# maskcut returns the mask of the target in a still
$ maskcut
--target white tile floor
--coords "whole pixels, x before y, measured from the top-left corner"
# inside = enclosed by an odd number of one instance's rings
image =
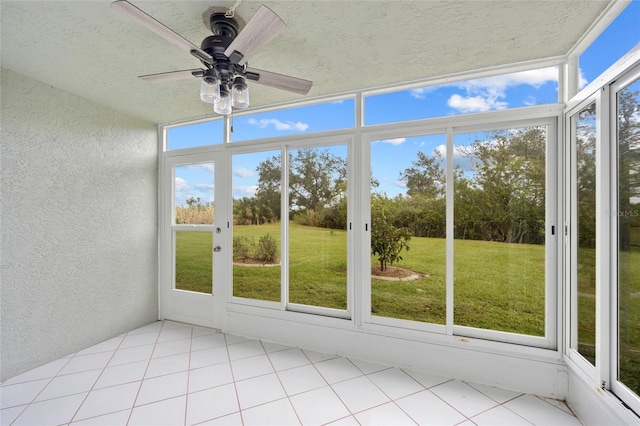
[[[156,322],[7,380],[0,387],[1,425],[192,425],[196,424],[217,425],[319,425],[323,424],[348,425],[581,425],[562,402],[386,366],[223,334],[213,330],[169,322]]]

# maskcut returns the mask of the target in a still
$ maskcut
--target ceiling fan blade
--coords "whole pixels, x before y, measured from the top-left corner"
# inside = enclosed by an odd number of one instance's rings
[[[263,85],[285,90],[304,95],[308,93],[312,86],[313,82],[311,81],[294,77],[267,71],[251,68],[247,68],[246,74],[246,78]]]
[[[161,82],[182,80],[194,77],[200,77],[206,71],[197,67],[196,69],[192,69],[176,71],[160,73],[139,76],[140,79],[151,82]]]
[[[112,7],[126,14],[143,26],[157,34],[166,40],[180,48],[190,53],[195,51],[198,58],[204,58],[213,62],[213,58],[207,53],[169,28],[129,2],[125,0],[117,0],[112,3]]]
[[[242,58],[236,62],[240,65],[244,65],[250,57],[255,54],[274,38],[286,29],[286,25],[278,15],[266,6],[262,5],[256,13],[232,42],[224,52],[227,57],[231,57],[234,52],[238,52]]]

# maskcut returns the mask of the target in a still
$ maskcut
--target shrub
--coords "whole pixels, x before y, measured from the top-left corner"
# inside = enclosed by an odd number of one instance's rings
[[[255,258],[262,261],[267,262],[272,262],[277,259],[278,247],[277,241],[269,233],[260,237],[255,253]]]
[[[246,263],[246,260],[251,258],[253,253],[255,244],[253,240],[247,237],[243,236],[235,236],[233,239],[233,257],[234,261],[238,260]]]

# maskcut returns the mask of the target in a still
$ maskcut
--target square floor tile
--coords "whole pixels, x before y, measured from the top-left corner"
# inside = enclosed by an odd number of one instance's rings
[[[421,425],[455,425],[466,420],[464,416],[428,390],[396,400],[395,403],[417,423]]]
[[[369,425],[373,426],[384,425],[416,425],[416,423],[394,403],[391,402],[380,406],[372,408],[354,415],[359,424],[364,426]]]
[[[80,351],[75,354],[77,355],[84,355],[103,352],[115,351],[119,346],[125,337],[122,335],[97,344],[86,349]]]
[[[149,378],[189,370],[190,353],[183,353],[181,354],[152,359],[148,364],[147,370],[144,378]]]
[[[138,346],[151,345],[155,345],[158,338],[159,332],[153,332],[149,333],[130,334],[126,335],[122,341],[118,349],[124,349]]]
[[[523,395],[502,405],[532,423],[538,425],[581,425],[577,418],[561,409],[542,400],[532,395]]]
[[[25,425],[57,425],[70,422],[79,407],[85,398],[86,393],[82,393],[30,404],[16,419],[12,424],[16,426]]]
[[[221,363],[197,369],[191,369],[189,372],[189,382],[188,389],[190,393],[234,382],[233,379],[230,363]]]
[[[253,357],[240,359],[240,360],[231,361],[231,365],[234,379],[238,381],[267,374],[275,372],[269,359],[265,354]]]
[[[69,361],[65,366],[57,375],[62,375],[98,369],[103,369],[111,359],[113,352],[109,352],[104,352],[93,354],[79,356],[75,356],[69,360]]]
[[[334,384],[332,387],[341,400],[352,413],[356,413],[365,410],[369,408],[389,402],[389,398],[374,384],[365,376],[362,376],[357,378],[351,379]]]
[[[229,384],[197,392],[190,393],[187,398],[187,425],[191,425],[225,416],[239,411],[235,388],[233,384]]]
[[[396,399],[415,393],[420,392],[426,388],[420,384],[414,379],[401,370],[399,369],[393,368],[370,374],[367,377],[392,399]]]
[[[436,375],[404,369],[401,370],[413,378],[427,389],[441,384],[450,381],[452,379]]]
[[[468,385],[481,392],[490,398],[497,402],[501,404],[522,395],[522,393],[511,391],[489,386],[476,384],[472,383],[468,383]]]
[[[114,353],[112,358],[109,363],[109,366],[119,365],[141,361],[149,360],[154,349],[154,345],[145,345],[143,346],[138,346],[129,348],[119,349]]]
[[[140,390],[134,406],[138,406],[186,394],[187,390],[188,371],[182,372],[143,380]]]
[[[277,373],[286,392],[289,396],[315,389],[322,387],[327,386],[327,383],[313,365],[308,365],[292,369],[281,371]]]
[[[276,374],[270,374],[241,381],[237,381],[236,386],[240,407],[244,409],[283,398],[287,395],[284,391]]]
[[[322,425],[345,417],[351,414],[340,399],[329,386],[296,395],[289,398],[300,420],[303,425]]]
[[[192,328],[192,338],[200,337],[203,336],[216,334],[220,336],[224,336],[223,335],[219,330],[209,328],[194,326]]]
[[[52,379],[34,401],[42,401],[63,396],[73,395],[79,393],[86,393],[90,391],[101,373],[101,370],[90,370],[90,371],[59,376]]]
[[[94,389],[97,389],[134,382],[138,382],[143,379],[148,363],[147,361],[139,361],[137,362],[107,367],[102,372],[98,380],[94,386]]]
[[[73,420],[80,420],[120,411],[132,408],[140,386],[140,382],[135,382],[91,391],[81,406]]]
[[[293,349],[293,347],[276,343],[270,342],[261,341],[262,344],[266,352],[268,353],[280,351],[282,350]]]
[[[231,344],[226,347],[228,351],[230,360],[234,361],[239,359],[261,355],[265,354],[264,349],[259,341],[246,341],[246,342]]]
[[[310,360],[313,364],[314,363],[335,358],[338,358],[338,355],[332,354],[313,351],[311,350],[303,349],[303,351]]]
[[[207,366],[221,363],[225,363],[229,362],[227,348],[223,346],[224,347],[220,347],[191,352],[190,367],[191,369],[195,369]]]
[[[187,339],[191,339],[192,335],[192,327],[188,326],[179,326],[170,328],[164,327],[160,332],[157,342],[159,343],[171,341],[176,340]]]
[[[385,365],[349,358],[350,361],[360,370],[365,374],[369,374],[380,371],[385,370],[391,368]]]
[[[142,333],[153,332],[158,332],[162,329],[163,325],[167,323],[166,321],[156,321],[151,323],[133,330],[127,333],[127,335]]]
[[[27,404],[33,401],[51,380],[52,379],[43,379],[23,383],[19,383],[11,385],[4,385],[0,386],[0,407],[5,408]]]
[[[186,395],[168,399],[145,405],[136,407],[132,410],[130,419],[127,424],[129,426],[142,425],[165,426],[181,425],[185,422],[186,399]]]
[[[187,353],[191,351],[191,339],[181,339],[164,342],[160,342],[156,344],[151,358],[157,358],[169,356],[178,354]]]
[[[463,414],[468,417],[471,417],[482,412],[490,409],[498,405],[497,402],[488,397],[465,383],[455,380],[431,388],[430,390]]]
[[[287,398],[286,398],[251,408],[242,411],[243,425],[253,425],[257,426],[268,425],[300,425],[298,418],[290,402]]]
[[[481,426],[525,426],[531,426],[531,423],[503,406],[498,406],[496,407],[477,415],[471,418],[474,424]]]
[[[192,338],[191,341],[191,351],[196,351],[218,347],[226,346],[225,336],[221,333],[214,333]]]
[[[337,382],[361,376],[363,375],[359,369],[346,358],[342,357],[319,362],[314,364],[322,376],[326,379],[329,384],[337,383]]]
[[[295,348],[292,348],[270,353],[268,355],[276,371],[288,369],[310,364],[309,360],[302,350]]]

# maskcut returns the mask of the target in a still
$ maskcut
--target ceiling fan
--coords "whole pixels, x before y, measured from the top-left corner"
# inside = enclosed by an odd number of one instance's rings
[[[202,101],[214,104],[214,111],[220,114],[230,114],[233,108],[244,109],[249,106],[248,90],[246,80],[255,81],[256,83],[304,95],[308,93],[312,85],[312,81],[249,67],[247,61],[274,38],[286,29],[286,25],[279,16],[263,4],[252,18],[240,32],[238,20],[234,16],[235,7],[223,12],[214,10],[209,17],[209,25],[213,35],[206,37],[198,47],[126,0],[117,0],[112,3],[112,7],[126,14],[142,25],[200,60],[204,68],[190,69],[139,76],[143,80],[153,82],[173,81],[193,77],[201,78],[200,96]]]

